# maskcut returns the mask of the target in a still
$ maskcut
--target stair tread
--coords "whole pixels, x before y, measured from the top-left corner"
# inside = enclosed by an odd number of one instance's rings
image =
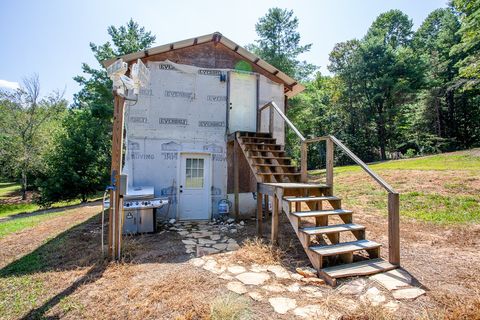
[[[243,142],[244,145],[257,145],[272,146],[276,146],[281,147],[281,145],[274,143],[255,142]]]
[[[301,228],[298,230],[309,235],[315,235],[333,233],[341,232],[346,231],[351,231],[364,230],[366,226],[350,223],[352,224],[348,224],[330,225],[328,226],[310,227]]]
[[[264,164],[257,163],[253,164],[256,166],[269,167],[295,167],[295,165],[289,165],[279,164],[281,165],[273,164]]]
[[[314,201],[331,200],[329,201],[341,200],[341,198],[334,196],[314,196],[310,197],[286,197],[282,198],[286,201],[291,202],[301,202]]]
[[[256,152],[266,152],[279,153],[283,153],[286,151],[284,150],[278,150],[262,149],[247,149],[247,151]]]
[[[300,175],[300,173],[292,173],[288,172],[284,173],[276,172],[258,172],[255,174],[260,175],[289,175],[293,176],[296,175]]]
[[[263,132],[245,131],[237,131],[234,133],[238,133],[240,137],[257,137],[255,136],[262,137],[271,137],[271,133]]]
[[[299,217],[315,217],[328,215],[345,214],[350,214],[354,212],[350,210],[340,209],[335,209],[333,210],[326,210],[308,211],[304,211],[292,212],[291,214],[296,216]]]
[[[320,184],[300,183],[297,182],[293,183],[288,183],[280,182],[278,183],[262,183],[265,185],[269,186],[278,187],[286,189],[299,188],[327,188],[328,186],[324,184]]]
[[[264,137],[258,136],[260,137],[250,136],[240,136],[241,139],[250,139],[267,140],[276,140],[276,138]]]
[[[367,260],[349,264],[339,265],[321,269],[321,273],[322,272],[333,278],[340,278],[345,277],[356,276],[369,275],[387,271],[397,268],[397,266],[390,263],[380,258],[375,259]]]
[[[291,160],[291,158],[289,157],[270,156],[249,156],[249,158],[254,159],[280,159],[287,160],[285,159]]]
[[[359,240],[355,241],[347,242],[337,244],[321,246],[312,246],[308,248],[320,255],[325,256],[335,255],[362,250],[367,250],[377,248],[382,245],[374,241],[366,240]]]

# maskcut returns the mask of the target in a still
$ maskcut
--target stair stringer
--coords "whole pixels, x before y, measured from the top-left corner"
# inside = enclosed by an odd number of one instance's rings
[[[314,267],[318,272],[322,267],[322,257],[316,254],[309,249],[309,237],[305,234],[299,231],[300,218],[290,214],[289,203],[283,199],[283,189],[277,189],[276,192],[277,197],[281,202],[281,206],[280,206],[282,210],[286,215],[290,222],[302,246],[310,261]]]

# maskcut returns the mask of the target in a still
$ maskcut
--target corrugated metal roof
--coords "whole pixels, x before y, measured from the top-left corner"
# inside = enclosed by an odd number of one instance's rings
[[[214,33],[210,34],[188,39],[147,49],[142,51],[137,52],[102,61],[103,66],[107,67],[116,60],[120,58],[127,62],[170,51],[212,41],[217,41],[241,55],[242,57],[273,75],[277,77],[292,89],[286,92],[287,97],[292,97],[301,92],[306,88],[290,77],[267,62],[263,60],[254,54],[248,51],[223,35],[218,32]]]

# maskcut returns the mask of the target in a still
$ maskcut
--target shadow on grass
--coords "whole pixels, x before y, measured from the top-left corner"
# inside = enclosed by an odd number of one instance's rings
[[[68,287],[45,302],[44,304],[37,308],[33,309],[20,319],[59,319],[59,316],[54,316],[50,317],[45,315],[47,312],[59,303],[65,298],[72,294],[80,287],[94,282],[101,278],[108,265],[106,262],[98,262],[92,266],[88,272],[80,278],[76,280]]]
[[[45,314],[52,308],[65,298],[73,293],[80,287],[86,284],[94,282],[101,277],[108,266],[108,262],[103,259],[100,252],[100,244],[99,233],[95,232],[99,227],[98,222],[100,218],[98,214],[89,219],[61,233],[55,237],[49,240],[30,253],[9,264],[0,270],[0,278],[16,277],[51,271],[61,271],[78,269],[80,267],[88,267],[89,269],[87,273],[72,283],[66,288],[46,301],[43,305],[29,311],[22,319],[46,319]]]
[[[20,276],[40,272],[69,270],[93,265],[101,258],[99,233],[91,232],[100,227],[94,225],[100,220],[99,215],[95,215],[82,223],[78,224],[50,239],[30,253],[10,263],[0,270],[0,277],[5,278],[15,276]]]
[[[84,207],[96,206],[102,203],[101,202],[100,200],[93,200],[85,203],[81,203],[77,204],[69,205],[58,207],[47,209],[42,209],[31,212],[21,212],[6,216],[7,217],[0,218],[0,223],[9,221],[17,219],[46,214],[58,212],[77,208]]]
[[[28,311],[22,319],[48,319],[47,313],[64,299],[73,294],[81,287],[94,283],[103,276],[104,272],[112,264],[102,257],[100,241],[100,213],[65,231],[50,239],[33,251],[0,269],[0,278],[5,279],[33,275],[38,273],[67,271],[88,268],[87,273],[77,279],[73,279],[61,286],[62,291],[49,298],[42,305]],[[163,233],[124,237],[124,258],[121,262],[131,264],[156,263],[174,263],[187,261],[191,258],[186,253],[180,236],[175,233]]]

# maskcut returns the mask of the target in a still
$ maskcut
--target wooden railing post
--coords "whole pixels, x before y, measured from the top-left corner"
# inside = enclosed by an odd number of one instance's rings
[[[262,206],[263,198],[263,194],[257,191],[257,236],[261,238],[263,234],[263,210]],[[257,184],[257,190],[259,189]]]
[[[327,139],[326,140],[326,184],[330,187],[332,192],[333,192],[333,176],[334,156],[334,146],[333,141],[329,138]]]
[[[235,133],[235,137],[233,149],[233,165],[234,175],[233,179],[234,187],[234,216],[236,220],[238,220],[240,215],[239,210],[239,169],[240,147],[238,141],[238,133],[239,132]]]
[[[307,172],[307,167],[308,161],[307,163],[308,155],[308,146],[306,142],[302,140],[301,145],[301,182],[306,183],[308,179]]]
[[[272,213],[271,234],[271,240],[272,244],[277,244],[278,242],[279,221],[279,200],[277,197],[276,192],[272,197]]]
[[[396,265],[400,265],[400,239],[399,216],[399,193],[388,193],[388,223],[389,257],[389,263]]]

